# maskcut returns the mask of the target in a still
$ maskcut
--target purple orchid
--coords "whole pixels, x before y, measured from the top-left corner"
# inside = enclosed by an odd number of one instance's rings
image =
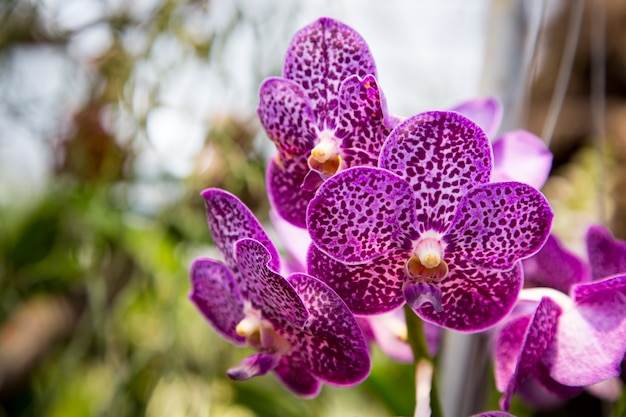
[[[202,193],[207,205],[207,216],[210,232],[216,245],[224,257],[225,263],[216,260],[203,258],[195,260],[191,268],[192,289],[189,298],[213,326],[221,336],[237,345],[247,345],[258,351],[227,372],[232,379],[242,380],[274,371],[282,382],[296,394],[306,397],[313,397],[319,392],[322,382],[343,386],[355,385],[366,378],[369,372],[370,362],[367,346],[356,320],[343,301],[324,283],[308,275],[300,273],[292,274],[286,279],[277,273],[280,261],[275,248],[260,224],[246,206],[233,195],[219,189],[208,189]]]
[[[516,130],[507,132],[497,137],[495,136],[500,126],[502,114],[502,106],[497,99],[491,97],[471,100],[458,105],[451,110],[464,114],[484,129],[489,138],[495,138],[492,142],[494,157],[494,167],[492,181],[520,181],[539,189],[545,184],[550,172],[553,157],[550,151],[539,137],[526,130]]]
[[[369,49],[360,35],[348,26],[329,18],[322,18],[297,32],[288,49],[284,64],[283,77],[272,77],[265,80],[260,89],[259,117],[266,132],[278,149],[278,155],[269,163],[266,178],[270,200],[280,216],[296,226],[304,228],[306,208],[320,184],[328,178],[348,167],[360,165],[376,166],[380,147],[397,121],[388,115],[384,98],[376,80],[376,68]]]
[[[426,321],[445,327],[466,332],[478,331],[494,325],[512,310],[522,283],[521,266],[518,261],[536,253],[548,238],[553,214],[545,198],[534,188],[526,184],[511,182],[490,183],[492,164],[491,147],[483,129],[458,112],[426,112],[405,120],[394,129],[382,148],[378,167],[357,167],[348,169],[327,180],[318,191],[307,210],[307,224],[313,243],[308,256],[309,273],[323,280],[341,296],[355,314],[370,315],[393,310],[406,302]]]
[[[577,394],[584,388],[620,375],[621,363],[626,351],[626,243],[613,239],[608,230],[595,225],[587,232],[587,248],[592,274],[585,264],[563,248],[555,237],[529,262],[532,268],[529,274],[534,284],[543,284],[544,288],[537,287],[524,290],[514,311],[498,330],[494,345],[496,386],[504,394],[501,400],[501,407],[507,410],[512,396],[528,378],[534,379],[550,393],[558,398],[567,398]]]

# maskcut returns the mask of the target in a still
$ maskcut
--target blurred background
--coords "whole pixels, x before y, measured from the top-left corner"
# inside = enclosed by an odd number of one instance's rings
[[[295,31],[322,16],[334,17],[353,27],[366,39],[377,62],[379,79],[391,112],[405,117],[428,109],[445,109],[477,96],[496,95],[504,105],[503,131],[523,127],[542,137],[556,155],[552,176],[544,190],[556,211],[555,230],[571,249],[584,254],[581,237],[589,223],[603,222],[619,237],[626,238],[626,5],[620,0],[557,1],[521,0],[361,1],[247,0],[1,0],[0,5],[0,416],[363,416],[412,415],[414,402],[412,367],[389,360],[375,348],[372,375],[360,386],[344,390],[326,386],[316,400],[299,400],[269,376],[236,383],[225,378],[225,370],[251,352],[235,348],[218,337],[187,300],[189,263],[195,256],[218,256],[209,236],[200,191],[208,187],[222,187],[239,196],[265,223],[269,216],[264,181],[265,162],[275,151],[256,120],[257,88],[266,76],[280,75],[285,51]],[[487,394],[465,408],[471,412],[497,408],[497,396],[488,377],[478,382],[464,372],[463,356],[448,352],[450,366],[443,370],[444,402],[461,404],[463,387],[476,384],[487,387]],[[553,410],[539,414],[517,400],[513,406],[518,416],[584,416],[608,414],[608,404],[585,394]]]

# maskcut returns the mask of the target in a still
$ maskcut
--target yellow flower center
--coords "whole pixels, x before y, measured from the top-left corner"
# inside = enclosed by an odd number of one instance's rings
[[[320,172],[323,176],[327,178],[337,173],[343,164],[343,159],[340,154],[340,150],[338,142],[331,131],[321,131],[319,141],[311,151],[311,153],[307,161],[310,169]]]
[[[245,337],[247,343],[253,348],[259,351],[268,352],[275,352],[283,354],[288,353],[291,349],[290,343],[274,329],[272,323],[262,317],[261,313],[253,308],[247,301],[244,308],[245,316],[236,326],[236,333],[240,336]]]
[[[448,274],[449,270],[447,264],[443,259],[446,244],[442,241],[439,233],[432,231],[426,231],[414,244],[412,254],[405,264],[405,273],[416,282],[434,283],[442,281]]]

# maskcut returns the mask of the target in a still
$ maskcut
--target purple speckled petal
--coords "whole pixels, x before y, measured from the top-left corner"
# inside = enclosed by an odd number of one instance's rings
[[[381,151],[379,165],[406,179],[412,186],[416,201],[417,217],[420,233],[430,229],[445,233],[451,223],[461,198],[466,192],[477,185],[489,182],[491,174],[492,162],[491,146],[484,132],[478,125],[459,113],[435,111],[419,114],[403,121],[390,134]]]
[[[306,224],[305,219],[307,206],[316,192],[308,191],[301,186],[309,169],[307,163],[308,156],[305,155],[284,160],[280,160],[272,159],[268,164],[266,175],[266,180],[268,196],[272,205],[281,217],[297,227],[304,228]]]
[[[264,375],[276,367],[281,357],[281,355],[277,353],[257,353],[247,357],[238,365],[227,370],[227,374],[231,379],[240,381],[249,379],[253,377]]]
[[[493,181],[519,181],[530,185],[538,189],[544,185],[549,175],[552,165],[553,155],[540,138],[530,132],[522,130],[508,132],[496,139],[493,143],[494,164]]]
[[[312,398],[318,395],[321,389],[321,382],[310,373],[304,360],[297,351],[291,354],[283,356],[274,370],[280,380],[292,391],[298,395],[305,398]]]
[[[362,166],[376,166],[378,163],[378,156],[374,157],[369,153],[363,150],[356,148],[351,148],[347,149],[342,149],[343,157],[347,167]]]
[[[196,259],[192,265],[191,270],[191,291],[189,295],[190,300],[222,336],[236,344],[241,345],[245,344],[245,339],[237,334],[235,330],[237,325],[244,317],[244,302],[235,283],[235,279],[230,269],[220,262],[210,259]]]
[[[393,250],[375,260],[359,265],[347,265],[335,260],[321,252],[315,245],[311,245],[308,255],[308,273],[323,281],[333,289],[346,303],[355,314],[366,315],[378,314],[398,308],[404,303],[404,297],[402,293],[402,284],[407,280],[404,268],[408,255],[406,250],[402,249]]]
[[[355,75],[344,80],[341,85],[340,94],[340,102],[337,126],[335,132],[336,137],[342,139],[342,148],[358,148],[368,153],[374,161],[376,166],[381,147],[392,129],[385,124],[387,111],[384,97],[378,86],[376,79],[373,75],[369,75],[362,79]]]
[[[562,384],[573,386],[587,386],[620,375],[622,362],[626,348],[626,275],[620,275],[600,281],[576,285],[572,291],[575,307],[564,312],[561,316],[555,341],[547,352],[545,362],[550,369],[550,376]]]
[[[515,416],[506,412],[496,411],[487,411],[489,412],[485,412],[478,414],[476,414],[469,417],[515,417]]]
[[[443,311],[442,302],[442,293],[440,288],[433,284],[423,283],[405,282],[403,286],[403,292],[406,302],[412,309],[416,311],[423,306],[429,303],[435,311],[439,313]]]
[[[554,235],[550,235],[541,250],[533,256],[523,261],[525,286],[530,287],[547,287],[556,289],[566,294],[568,293],[572,285],[584,282],[589,280],[589,274],[587,265],[582,260],[572,253],[563,248],[559,241]]]
[[[397,248],[411,248],[411,241],[418,235],[414,228],[415,220],[415,202],[408,183],[399,177],[382,169],[370,167],[354,167],[341,172],[328,179],[310,202],[307,212],[307,227],[313,241],[319,249],[339,261],[350,264],[364,263]]]
[[[216,246],[225,258],[225,262],[233,271],[237,279],[238,266],[235,260],[234,245],[237,240],[244,238],[254,239],[262,243],[267,249],[271,256],[269,267],[276,271],[280,270],[280,259],[276,249],[261,225],[250,210],[235,195],[220,189],[210,188],[203,191],[202,195],[206,201],[207,219],[211,235]]]
[[[493,326],[505,317],[513,309],[522,285],[522,271],[520,263],[516,263],[513,269],[506,271],[488,271],[480,268],[476,268],[463,259],[451,259],[448,264],[449,274],[444,280],[437,284],[443,293],[442,301],[443,311],[439,314],[429,305],[424,306],[415,312],[425,320],[443,327],[462,332],[477,332]]]
[[[293,274],[288,279],[302,299],[310,314],[305,326],[300,334],[294,334],[290,341],[294,347],[302,356],[308,368],[314,376],[323,381],[336,385],[347,386],[354,385],[362,381],[368,376],[370,369],[370,358],[367,344],[356,320],[346,305],[333,290],[319,280],[305,274]]]
[[[375,63],[367,45],[361,36],[351,28],[340,22],[329,18],[321,18],[297,32],[291,42],[284,63],[283,76],[300,84],[308,94],[311,101],[318,121],[317,125],[322,129],[335,127],[327,124],[329,117],[338,105],[337,101],[340,83],[349,76],[354,74],[364,77],[369,74],[376,75]]]
[[[592,280],[602,279],[612,275],[626,272],[626,242],[614,238],[609,230],[602,226],[598,226],[589,227],[586,237],[586,242],[589,259],[591,267]]]
[[[527,378],[532,375],[543,354],[556,331],[557,319],[561,311],[557,304],[549,298],[545,297],[538,304],[534,313],[530,316],[523,316],[509,322],[501,329],[496,340],[495,347],[496,354],[495,367],[496,384],[499,391],[504,393],[499,405],[504,410],[509,410],[510,400],[522,382]]]
[[[241,239],[235,245],[236,258],[240,268],[242,279],[238,284],[243,298],[249,301],[254,308],[262,312],[264,317],[276,325],[281,325],[285,319],[298,328],[303,326],[309,315],[303,302],[294,289],[283,277],[269,268],[270,253],[261,243],[252,239]]]
[[[260,89],[260,101],[257,111],[261,122],[268,136],[275,144],[282,158],[286,159],[292,156],[303,155],[312,149],[317,135],[317,127],[315,123],[315,116],[305,92],[299,84],[283,78],[273,77],[265,80]]]
[[[511,268],[513,264],[538,252],[548,238],[551,228],[553,213],[545,197],[537,190],[527,184],[512,182],[502,182],[482,185],[471,190],[462,199],[449,234],[446,239],[450,245],[449,251],[460,254],[475,264],[487,268],[504,270]]]
[[[467,101],[460,104],[451,109],[453,111],[459,112],[475,122],[483,129],[489,138],[495,137],[500,125],[502,117],[502,104],[494,97],[486,97]]]

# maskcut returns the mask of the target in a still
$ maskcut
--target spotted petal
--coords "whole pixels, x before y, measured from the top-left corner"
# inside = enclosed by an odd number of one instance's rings
[[[414,212],[415,202],[407,182],[386,170],[370,167],[354,167],[338,173],[325,182],[311,201],[307,211],[307,227],[314,243],[323,252],[344,263],[355,264],[366,262],[397,248],[410,248],[412,239],[416,237]]]
[[[340,83],[349,76],[355,74],[361,77],[371,74],[376,75],[376,70],[373,58],[366,43],[356,31],[342,23],[329,18],[321,18],[297,32],[288,49],[283,68],[283,76],[300,84],[307,93],[312,103],[314,111],[317,117],[317,125],[321,128],[335,128],[328,124],[330,115],[336,107]]]
[[[586,264],[579,258],[562,247],[557,238],[552,235],[550,235],[541,250],[533,256],[523,261],[525,285],[531,287],[547,287],[556,289],[566,294],[569,293],[570,288],[574,285],[588,280],[589,273]]]
[[[561,311],[557,304],[549,298],[543,297],[532,314],[514,318],[505,324],[499,332],[495,344],[495,369],[496,383],[498,390],[504,393],[500,403],[502,410],[508,410],[511,398],[525,379],[532,375],[548,345],[556,332],[557,318]]]
[[[282,159],[305,154],[313,148],[317,133],[317,128],[312,108],[306,93],[300,85],[284,78],[273,77],[265,80],[260,89],[260,102],[257,111],[261,122],[269,138],[275,143]]]
[[[315,193],[314,191],[309,191],[301,187],[305,177],[309,169],[306,161],[308,157],[305,155],[284,160],[280,160],[274,159],[269,162],[266,174],[266,179],[268,196],[272,205],[281,217],[295,226],[305,228],[306,222],[306,208]]]
[[[504,134],[495,140],[493,144],[494,161],[495,163],[493,177],[493,181],[519,181],[530,185],[538,189],[544,185],[549,175],[552,165],[553,155],[540,138],[530,132],[522,130],[515,130]]]
[[[356,320],[346,305],[335,292],[322,282],[306,274],[293,274],[287,279],[302,299],[310,315],[301,334],[290,340],[294,347],[302,356],[308,368],[314,376],[323,381],[342,386],[354,385],[362,381],[368,376],[370,369],[370,359],[367,345],[359,326]]]
[[[493,326],[505,317],[513,309],[522,285],[522,273],[521,266],[518,262],[510,271],[489,271],[482,268],[475,268],[464,259],[451,259],[448,265],[450,271],[448,276],[437,285],[442,290],[442,310],[439,314],[428,304],[415,311],[419,316],[429,322],[443,327],[462,332],[474,332],[483,330]]]
[[[502,116],[502,104],[494,97],[486,97],[467,101],[460,104],[451,109],[453,111],[459,112],[475,122],[483,129],[489,138],[495,137],[501,122]]]
[[[470,417],[516,417],[506,412],[496,411],[487,411],[489,412],[485,412],[478,414],[473,415]]]
[[[449,234],[446,239],[450,245],[448,251],[460,254],[475,264],[486,268],[506,270],[519,260],[527,258],[540,250],[550,233],[553,216],[552,210],[544,196],[530,185],[513,182],[502,182],[483,185],[468,192],[462,199]]]
[[[545,361],[550,369],[550,376],[562,384],[573,386],[587,386],[620,375],[621,371],[620,365],[626,350],[626,275],[619,275],[604,280],[575,286],[572,293],[576,308],[565,311],[561,316],[555,342],[550,348]]]
[[[593,226],[589,228],[586,237],[586,241],[588,253],[592,274],[592,280],[602,279],[612,275],[626,272],[626,242],[613,238],[609,230],[601,226]]]
[[[292,391],[298,395],[305,398],[312,398],[318,395],[321,389],[321,381],[314,377],[308,369],[304,360],[298,352],[294,352],[283,356],[274,370],[281,381]]]
[[[244,238],[249,238],[257,240],[265,246],[270,254],[269,267],[277,271],[280,267],[280,259],[276,249],[261,225],[250,210],[234,195],[221,189],[210,188],[203,191],[202,195],[206,201],[207,219],[211,235],[216,246],[224,256],[226,264],[230,267],[237,277],[238,266],[235,260],[234,245],[237,240]]]
[[[353,313],[361,315],[369,315],[378,314],[396,309],[404,304],[404,297],[402,293],[402,286],[406,279],[404,268],[407,258],[407,251],[402,249],[393,250],[384,255],[362,265],[347,265],[335,260],[321,252],[315,245],[311,245],[308,254],[308,273],[322,280],[334,290],[345,302]]]
[[[220,262],[210,259],[197,259],[191,266],[191,291],[188,298],[195,304],[198,309],[222,336],[236,344],[241,345],[245,343],[245,339],[237,334],[235,330],[237,325],[244,317],[244,302],[236,285],[234,276],[229,268]]]
[[[282,325],[285,319],[294,326],[299,327],[303,326],[309,315],[305,306],[299,296],[290,284],[281,276],[267,266],[271,258],[269,251],[258,241],[251,239],[241,239],[235,245],[236,259],[239,264],[242,278],[238,284],[244,299],[248,300],[254,308],[262,312],[263,316],[275,325]]]
[[[381,148],[391,129],[385,124],[393,123],[387,120],[387,112],[385,100],[374,76],[370,74],[362,79],[355,75],[344,80],[341,85],[338,121],[334,136],[342,140],[342,148],[347,149],[354,148],[359,149],[369,154],[372,160],[376,166]]]
[[[415,197],[419,231],[434,230],[444,233],[449,227],[462,195],[477,185],[489,182],[492,168],[491,146],[483,130],[476,124],[461,114],[454,112],[433,111],[419,114],[403,121],[394,128],[381,150],[379,166],[389,170],[405,179],[412,187]]]

